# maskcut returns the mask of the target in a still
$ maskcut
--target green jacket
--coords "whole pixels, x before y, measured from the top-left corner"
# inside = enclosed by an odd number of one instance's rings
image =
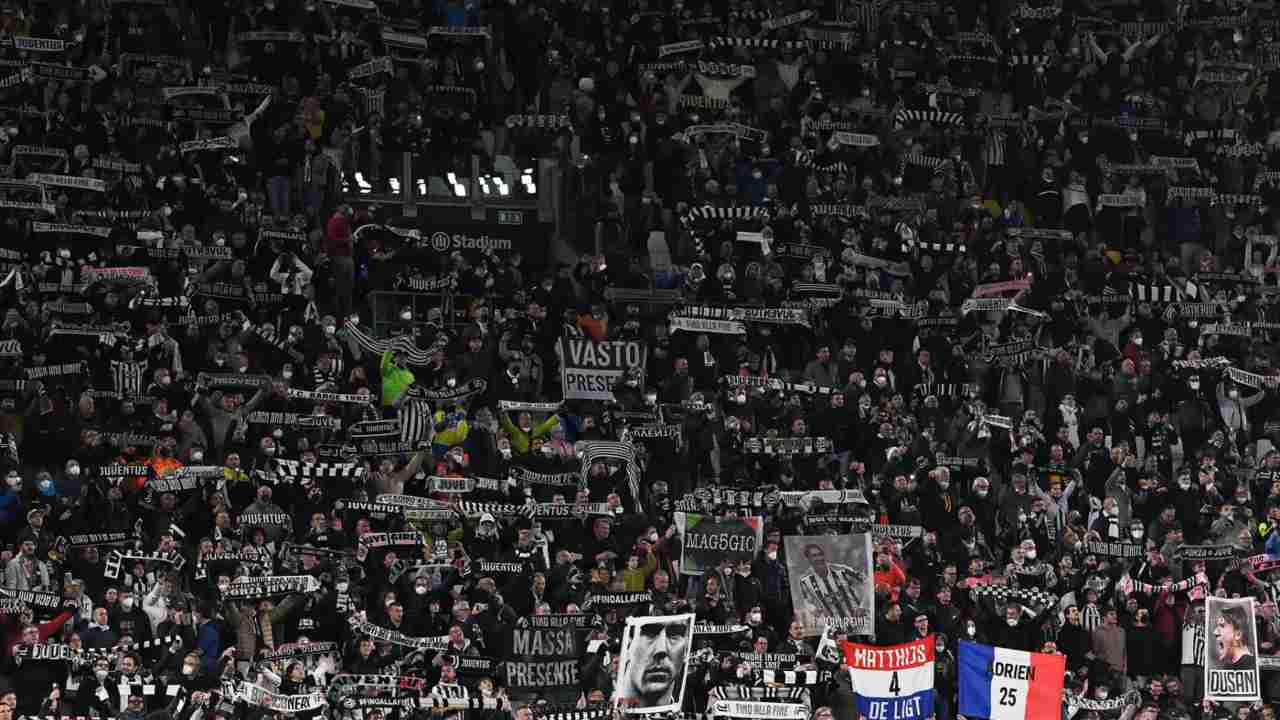
[[[530,432],[526,433],[513,423],[507,413],[502,413],[500,421],[501,426],[508,434],[513,452],[517,454],[523,454],[528,453],[533,438],[547,436],[559,423],[559,416],[554,414],[538,425],[531,427]]]
[[[409,369],[397,367],[392,361],[393,355],[391,351],[383,352],[380,369],[382,378],[382,402],[384,406],[393,406],[400,398],[411,384],[415,381],[415,377]]]

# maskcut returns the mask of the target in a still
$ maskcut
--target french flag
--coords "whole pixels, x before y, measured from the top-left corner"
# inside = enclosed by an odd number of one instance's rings
[[[860,715],[868,720],[924,720],[933,715],[934,635],[908,643],[882,647],[843,642],[843,651]]]
[[[969,717],[996,720],[1060,720],[1066,659],[1063,655],[1036,653],[989,646],[961,640],[959,644],[959,714]]]

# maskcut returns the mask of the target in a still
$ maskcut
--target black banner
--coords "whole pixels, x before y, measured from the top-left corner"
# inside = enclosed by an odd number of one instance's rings
[[[1236,548],[1232,545],[1185,545],[1177,549],[1178,556],[1186,560],[1197,560],[1216,561],[1229,560],[1236,557]]]
[[[1141,558],[1144,553],[1144,545],[1136,543],[1091,541],[1085,544],[1087,554],[1093,554],[1116,558],[1126,559]]]
[[[507,685],[519,690],[576,687],[580,684],[579,661],[586,652],[585,640],[595,616],[580,615],[545,615],[522,618],[510,634],[510,644],[504,665]]]

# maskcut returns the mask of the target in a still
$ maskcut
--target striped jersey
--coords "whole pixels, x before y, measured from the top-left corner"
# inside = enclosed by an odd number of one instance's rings
[[[820,617],[837,618],[853,618],[862,606],[860,592],[864,582],[863,574],[849,566],[837,564],[828,564],[828,573],[824,576],[815,571],[803,576],[800,581],[801,592],[804,603],[813,609]]]
[[[1189,620],[1184,623],[1182,630],[1182,650],[1181,665],[1198,665],[1204,662],[1206,655],[1206,648],[1205,625],[1203,621],[1194,621],[1193,614],[1188,613]]]
[[[398,415],[401,431],[401,440],[412,448],[416,442],[430,440],[432,435],[433,411],[431,401],[410,397],[405,397],[399,406]]]

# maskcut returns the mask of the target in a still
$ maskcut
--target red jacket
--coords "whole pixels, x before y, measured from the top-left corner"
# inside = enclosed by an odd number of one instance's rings
[[[71,611],[65,611],[52,619],[36,625],[41,643],[47,642],[48,638],[61,629],[75,614]],[[15,622],[15,618],[9,617],[6,622],[5,632],[6,646],[6,657],[12,657],[16,646],[21,643],[21,634],[22,628]]]

